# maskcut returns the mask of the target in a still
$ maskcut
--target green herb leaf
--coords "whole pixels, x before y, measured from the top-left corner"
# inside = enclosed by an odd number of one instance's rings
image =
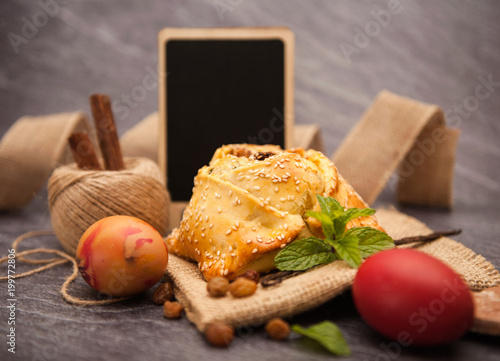
[[[394,242],[392,238],[387,234],[379,230],[369,227],[355,227],[345,232],[344,236],[346,237],[353,236],[357,237],[359,241],[359,248],[362,258],[366,258],[375,253],[384,250],[394,248]]]
[[[338,237],[345,232],[346,226],[348,222],[354,219],[359,217],[363,217],[373,215],[376,211],[370,208],[361,209],[355,208],[349,208],[341,214],[338,218],[334,220],[335,227],[335,231],[337,236]]]
[[[350,208],[345,211],[345,212],[342,217],[348,221],[359,217],[363,217],[373,215],[376,211],[375,209],[369,208],[360,209],[358,208]]]
[[[307,211],[305,215],[318,219],[321,223],[324,236],[328,239],[334,240],[335,239],[335,235],[334,224],[331,218],[326,214],[322,212]]]
[[[295,332],[318,342],[330,352],[336,355],[343,356],[347,356],[351,353],[346,341],[338,327],[333,323],[329,321],[324,321],[305,329],[298,325],[294,325],[290,328]]]
[[[353,235],[346,236],[344,233],[337,241],[331,242],[332,245],[335,249],[338,254],[339,258],[347,262],[351,267],[356,268],[361,264],[362,260],[360,251],[358,238]]]
[[[331,252],[331,246],[323,241],[313,237],[312,237],[296,241],[290,244],[279,252],[274,259],[275,265],[280,271],[291,270],[305,270],[317,265],[330,263],[334,261],[336,257],[334,253]]]
[[[344,207],[336,200],[330,197],[323,197],[319,195],[316,195],[317,199],[320,205],[321,211],[330,217],[332,220],[338,217],[344,213]]]

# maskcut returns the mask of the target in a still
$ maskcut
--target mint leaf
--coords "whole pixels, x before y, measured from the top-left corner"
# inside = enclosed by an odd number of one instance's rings
[[[292,330],[297,333],[314,340],[318,342],[330,352],[336,355],[342,356],[346,356],[350,355],[350,350],[345,339],[340,330],[335,324],[329,321],[324,321],[305,329],[298,325],[292,325]]]
[[[363,217],[373,215],[376,211],[370,208],[361,209],[357,208],[350,208],[343,212],[338,218],[334,220],[335,230],[337,237],[338,237],[345,232],[345,229],[348,222],[359,217]]]
[[[317,219],[321,222],[323,233],[326,238],[331,240],[335,239],[335,234],[334,225],[332,219],[326,214],[322,212],[306,211],[306,215]]]
[[[331,252],[331,246],[323,241],[313,237],[312,237],[296,241],[288,245],[277,254],[274,260],[276,266],[280,271],[291,270],[305,270],[317,265],[330,263],[334,261],[336,257],[334,253]]]
[[[379,230],[369,227],[356,227],[352,228],[345,232],[344,236],[347,237],[354,236],[358,238],[359,242],[359,248],[362,258],[365,258],[379,251],[389,249],[394,247],[394,242],[392,238],[387,234]]]
[[[330,197],[323,197],[319,195],[316,195],[318,202],[319,202],[322,213],[324,213],[329,216],[332,220],[338,217],[344,213],[344,207],[336,200]]]
[[[344,233],[337,241],[330,242],[335,249],[338,254],[339,258],[347,262],[351,267],[356,268],[360,265],[362,260],[360,251],[359,246],[359,242],[357,237],[353,235],[348,235],[347,237]]]
[[[349,221],[356,218],[361,217],[373,215],[376,211],[375,209],[369,208],[360,209],[358,208],[349,208],[344,212],[343,217]]]

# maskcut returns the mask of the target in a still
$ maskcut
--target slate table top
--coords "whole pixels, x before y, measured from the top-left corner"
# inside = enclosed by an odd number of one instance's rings
[[[146,74],[157,67],[156,33],[163,27],[205,27],[285,25],[294,31],[296,38],[295,94],[296,122],[300,124],[316,123],[321,126],[327,154],[331,154],[381,89],[385,89],[426,102],[437,104],[446,111],[450,125],[461,128],[455,171],[453,211],[404,206],[399,209],[425,222],[433,229],[463,228],[464,233],[454,238],[489,259],[496,268],[500,268],[499,234],[500,230],[500,145],[500,95],[500,3],[496,1],[346,1],[183,0],[119,1],[45,0],[38,2],[23,0],[2,0],[0,6],[0,137],[20,116],[82,110],[89,114],[88,96],[95,92],[108,93],[113,100],[129,96]],[[186,319],[169,322],[163,318],[161,308],[151,303],[151,291],[131,301],[104,307],[82,308],[64,303],[58,288],[71,269],[66,265],[17,281],[16,355],[7,352],[6,284],[1,282],[0,353],[1,360],[294,360],[327,360],[331,356],[294,340],[283,343],[269,341],[261,327],[242,329],[229,349],[216,349],[207,345],[202,336]],[[353,360],[496,360],[500,358],[499,338],[470,333],[460,340],[442,347],[427,349],[390,347],[390,342],[372,331],[358,316],[349,291],[316,309],[296,316],[290,321],[306,326],[322,320],[330,320],[338,324],[351,347]],[[27,231],[50,228],[46,189],[21,211],[0,212],[0,254],[5,255],[14,238]],[[157,109],[157,92],[154,88],[116,119],[120,134]],[[473,100],[480,77],[493,79],[488,96],[481,100]],[[374,206],[395,205],[395,191],[390,182]],[[59,247],[55,237],[40,237],[27,242],[26,247]],[[22,36],[26,21],[38,21],[37,32],[14,43],[10,33]],[[82,280],[78,280],[74,287],[76,294],[89,292]],[[360,34],[368,27],[370,41],[360,42]],[[381,11],[393,6],[396,11],[381,19]],[[382,25],[369,29],[377,17]]]

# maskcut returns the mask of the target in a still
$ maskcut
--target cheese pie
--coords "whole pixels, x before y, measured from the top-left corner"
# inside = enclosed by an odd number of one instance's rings
[[[205,279],[209,280],[216,276],[223,276],[230,280],[250,269],[261,273],[274,269],[274,256],[290,242],[312,236],[323,238],[320,221],[306,215],[306,210],[321,211],[316,195],[332,197],[339,201],[346,208],[366,208],[367,205],[338,172],[333,163],[320,152],[300,149],[284,150],[274,145],[261,145],[236,144],[223,146],[216,151],[210,163],[199,170],[195,178],[192,198],[184,212],[180,226],[172,231],[166,240],[169,251],[181,257],[196,261]],[[356,218],[348,223],[347,228],[359,226],[369,226],[383,231],[374,216]]]

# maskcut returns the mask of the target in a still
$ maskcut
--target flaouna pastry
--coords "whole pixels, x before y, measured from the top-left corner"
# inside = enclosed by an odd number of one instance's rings
[[[347,208],[367,208],[366,204],[361,198],[341,176],[332,162],[321,153],[313,150],[296,149],[284,151],[280,147],[268,145],[263,146],[240,144],[223,146],[216,151],[209,165],[200,169],[194,181],[193,195],[185,211],[179,228],[174,229],[166,240],[169,251],[179,256],[196,261],[206,280],[222,275],[230,280],[249,269],[264,272],[274,268],[274,256],[290,242],[312,236],[323,237],[320,221],[305,215],[308,210],[321,211],[316,195],[333,197]],[[355,218],[346,227],[368,226],[382,230],[374,216]]]

